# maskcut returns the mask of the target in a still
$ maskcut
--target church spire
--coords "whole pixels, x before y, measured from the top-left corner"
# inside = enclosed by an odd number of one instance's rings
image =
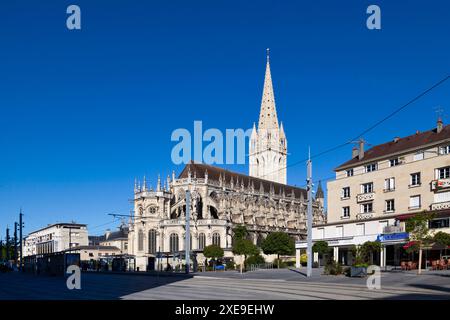
[[[267,49],[267,59],[265,76],[263,92],[260,113],[258,129],[279,129],[278,123],[275,101],[273,86],[272,81],[270,68],[270,64],[269,49]]]

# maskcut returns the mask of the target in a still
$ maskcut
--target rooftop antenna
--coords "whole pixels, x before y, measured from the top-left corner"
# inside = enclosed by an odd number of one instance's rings
[[[445,116],[444,113],[444,109],[439,105],[434,108],[434,109],[437,116],[438,120],[443,120],[441,119]]]

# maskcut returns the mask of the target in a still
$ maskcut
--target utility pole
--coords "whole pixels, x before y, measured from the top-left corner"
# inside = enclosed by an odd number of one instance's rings
[[[185,238],[185,268],[186,274],[189,274],[190,268],[190,205],[191,201],[190,196],[190,192],[188,189],[186,192],[186,217]]]
[[[22,209],[20,209],[19,220],[19,228],[20,248],[20,257],[19,270],[22,271],[23,263],[23,226],[24,228],[23,220],[23,216]]]
[[[310,156],[310,152],[309,152],[307,164],[307,197],[308,201],[307,208],[307,277],[311,277],[312,271],[312,260],[313,262],[312,251],[312,162]]]
[[[14,224],[14,262],[17,266],[18,251],[17,244],[18,237],[17,236],[18,223],[16,221]]]
[[[9,227],[7,227],[6,230],[6,260],[9,261],[10,259],[10,240],[9,231]]]

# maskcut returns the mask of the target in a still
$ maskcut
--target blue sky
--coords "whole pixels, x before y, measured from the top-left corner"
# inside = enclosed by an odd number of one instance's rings
[[[154,1],[122,0],[28,1],[1,1],[0,9],[0,237],[4,237],[6,225],[13,226],[21,206],[25,213],[26,232],[57,221],[75,221],[88,224],[91,234],[101,233],[113,219],[107,213],[129,213],[134,177],[147,175],[153,185],[159,172],[163,176],[182,169],[172,164],[170,154],[174,143],[169,140],[175,128],[193,129],[193,120],[202,120],[204,128],[248,128],[258,119],[265,64],[265,48],[271,47],[271,65],[279,120],[283,121],[289,145],[289,164],[305,158],[309,144],[314,154],[347,141],[448,74],[450,70],[450,4],[443,0],[419,1],[384,1],[378,0],[318,1]],[[436,119],[434,108],[440,105],[450,115],[450,84],[446,83],[365,136],[368,143],[374,144],[434,127]],[[351,145],[314,160],[315,180],[332,176],[334,167],[350,158]],[[71,4],[80,5],[82,13],[82,31],[70,31],[65,28],[66,8]],[[382,29],[373,31],[366,29],[366,9],[371,3],[381,6]],[[288,168],[289,184],[304,185],[306,168],[303,164]],[[247,165],[240,165],[230,169],[247,173]]]

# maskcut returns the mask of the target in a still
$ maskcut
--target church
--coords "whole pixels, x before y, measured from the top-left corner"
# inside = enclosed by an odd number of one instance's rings
[[[149,188],[144,178],[143,184],[135,182],[134,191],[134,216],[130,222],[129,243],[128,252],[136,258],[136,266],[141,270],[165,269],[169,264],[172,269],[181,265],[185,244],[186,189],[190,191],[191,196],[190,245],[193,256],[200,262],[205,261],[202,252],[205,247],[212,244],[218,245],[224,249],[225,257],[232,257],[232,230],[237,225],[245,225],[253,242],[257,245],[271,232],[280,231],[287,232],[295,241],[306,238],[306,221],[307,193],[305,189],[287,185],[287,141],[282,121],[279,125],[278,120],[268,54],[258,126],[254,124],[249,143],[249,175],[229,171],[219,167],[193,162],[187,164],[177,177],[174,172],[163,183],[159,176],[155,188]],[[325,222],[323,190],[319,184],[313,204],[313,224]],[[239,256],[234,261],[239,262]]]

